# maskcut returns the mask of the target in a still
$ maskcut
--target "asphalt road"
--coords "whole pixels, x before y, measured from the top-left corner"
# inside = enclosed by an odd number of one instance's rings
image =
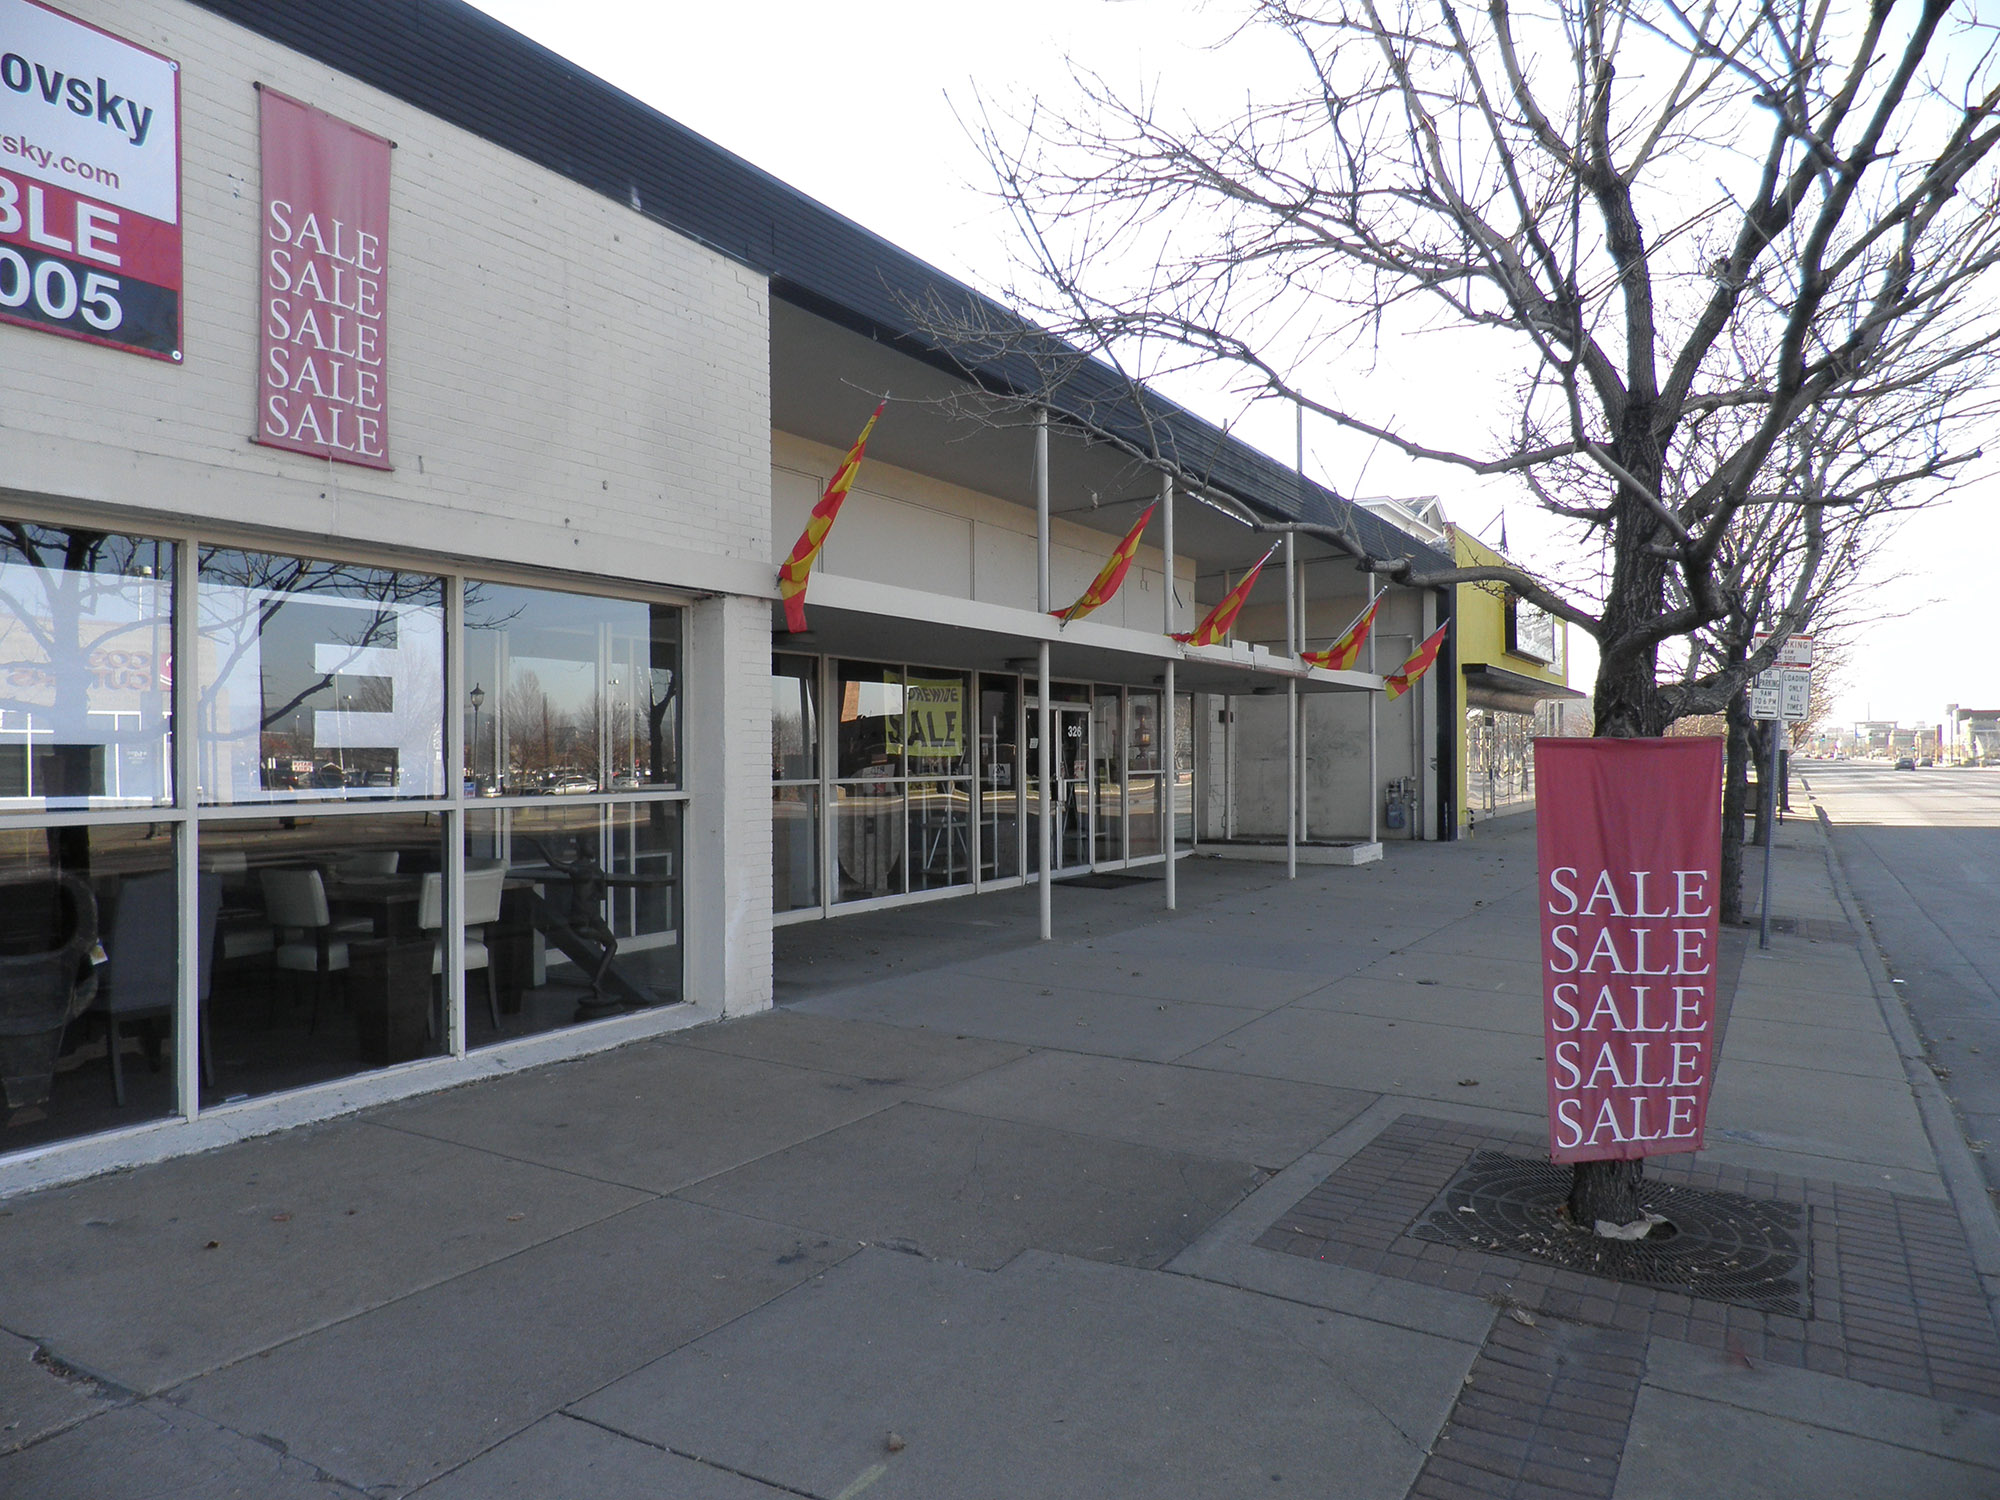
[[[2000,768],[1896,771],[1881,763],[1801,763],[1800,767],[1831,821],[1835,847],[1888,966],[1918,1025],[1992,1188],[2000,1191]]]

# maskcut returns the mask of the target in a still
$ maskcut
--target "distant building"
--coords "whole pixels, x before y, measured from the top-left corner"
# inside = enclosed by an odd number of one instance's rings
[[[1455,831],[1464,831],[1482,819],[1528,808],[1534,802],[1533,739],[1591,731],[1585,695],[1568,686],[1568,626],[1499,583],[1473,582],[1453,586],[1458,671],[1455,680],[1456,776],[1452,820]],[[1458,566],[1498,566],[1512,560],[1445,516],[1439,498],[1397,499],[1382,497],[1357,502],[1411,535],[1449,549]],[[1580,726],[1564,715],[1575,706],[1585,709]]]

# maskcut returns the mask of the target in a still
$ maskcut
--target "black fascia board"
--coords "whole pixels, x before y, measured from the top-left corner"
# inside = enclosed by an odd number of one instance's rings
[[[1014,395],[1036,391],[1042,378],[1019,352],[966,361],[918,329],[914,309],[939,303],[966,307],[981,325],[1034,337],[1039,331],[1016,314],[461,0],[191,0],[196,5],[621,204],[770,278],[773,295],[882,341],[950,373]],[[1410,560],[1421,568],[1449,568],[1450,557],[1148,390],[1151,425],[1183,468],[1267,520],[1349,530],[1374,558]],[[1060,417],[1144,449],[1153,441],[1122,377],[1097,361],[1078,358],[1050,402]]]

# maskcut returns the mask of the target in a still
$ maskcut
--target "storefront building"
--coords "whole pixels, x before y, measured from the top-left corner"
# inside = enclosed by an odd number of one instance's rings
[[[1143,867],[1230,831],[1284,738],[1251,734],[1232,707],[1299,700],[1365,725],[1380,675],[1306,669],[1284,650],[1346,601],[1302,564],[1261,584],[1245,617],[1296,610],[1293,627],[1198,649],[1174,643],[1288,524],[1348,521],[1342,502],[1182,413],[1169,414],[1208,478],[1178,489],[1056,402],[1045,423],[980,423],[953,405],[967,372],[910,326],[915,290],[961,287],[466,7],[163,0],[0,0],[0,412],[0,1070],[5,1076],[0,1193],[176,1153],[770,1004],[773,925],[1088,870]],[[805,634],[783,631],[774,570],[879,391],[898,392],[812,587]],[[1087,621],[1055,622],[1144,504],[1163,506],[1119,598]],[[101,78],[123,108],[88,122],[44,118],[33,69]],[[1354,782],[1334,816],[1365,824],[1377,791],[1352,746],[1323,750]],[[1355,512],[1374,555],[1437,557],[1396,528]],[[1398,590],[1409,630],[1437,615],[1431,594]]]

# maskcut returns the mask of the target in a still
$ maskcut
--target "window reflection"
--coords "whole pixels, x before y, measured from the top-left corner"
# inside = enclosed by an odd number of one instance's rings
[[[90,530],[7,523],[0,526],[0,804],[61,809],[113,803],[164,804],[172,802],[171,701],[173,544]]]
[[[203,549],[198,577],[200,785],[203,802],[229,804],[335,797],[435,797],[443,794],[443,580],[433,576],[340,563],[219,549]]]
[[[680,610],[673,606],[469,580],[465,592],[465,677],[479,690],[478,702],[468,692],[466,780],[480,793],[569,795],[680,786]]]
[[[207,824],[201,834],[201,883],[215,892],[215,910],[203,913],[200,936],[212,973],[212,997],[205,1007],[204,1099],[211,1103],[299,1087],[445,1051],[447,1033],[441,984],[443,855],[436,816],[419,813],[371,814],[350,817],[278,818]]]
[[[818,723],[816,697],[816,659],[779,654],[773,658],[772,681],[772,774],[774,781],[808,781],[818,776]]]
[[[470,813],[466,823],[467,922],[480,930],[467,942],[467,1045],[479,1047],[624,1011],[676,1003],[682,994],[680,845],[681,805],[661,799],[594,802],[559,802]],[[490,896],[475,910],[475,878],[490,887]]]
[[[841,661],[838,670],[839,734],[837,775],[842,778],[902,777],[904,771],[902,754],[904,699],[903,675],[899,669],[868,663]]]
[[[0,1084],[0,1118],[7,1148],[14,1150],[174,1113],[179,929],[174,835],[168,828],[127,825],[96,828],[0,828]],[[203,887],[203,917],[213,910],[212,891]]]

